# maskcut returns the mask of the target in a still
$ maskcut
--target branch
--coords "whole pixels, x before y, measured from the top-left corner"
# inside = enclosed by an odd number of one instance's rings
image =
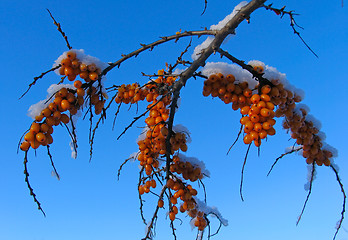
[[[303,207],[296,223],[297,226],[300,221],[303,214],[308,201],[311,193],[312,191],[312,187],[314,178],[315,170],[315,162],[312,163],[312,168],[310,181],[309,190]]]
[[[285,156],[294,152],[298,152],[298,151],[302,150],[302,146],[301,148],[297,148],[297,149],[294,148],[290,151],[286,153],[285,153],[278,157],[272,165],[268,173],[267,174],[268,177],[269,175],[273,169],[275,165],[276,165],[279,160]]]
[[[46,218],[46,215],[42,208],[41,209],[41,204],[36,197],[36,195],[33,190],[29,182],[29,175],[28,171],[27,166],[28,161],[27,156],[28,151],[25,152],[24,161],[24,167],[25,181],[27,184],[28,189],[30,190],[30,194],[33,198],[35,203],[37,204],[38,208],[43,214]]]
[[[141,240],[151,239],[151,230],[154,226],[154,222],[157,217],[157,213],[159,209],[159,207],[157,204],[156,209],[150,222],[147,228],[146,236]],[[167,189],[167,186],[165,185],[163,185],[161,192],[159,196],[159,199],[162,199],[166,189]]]
[[[336,237],[341,227],[344,217],[346,202],[346,196],[344,188],[342,183],[339,177],[338,172],[334,167],[333,165],[330,165],[331,168],[334,172],[336,176],[337,182],[339,183],[341,190],[341,191],[343,195],[343,204],[342,208],[341,217],[336,228],[337,228],[333,238],[333,240],[335,240]]]
[[[268,79],[264,78],[262,72],[261,74],[254,70],[254,69],[252,66],[245,64],[245,62],[238,59],[233,56],[226,51],[225,51],[220,48],[216,51],[218,52],[223,56],[227,57],[229,59],[234,63],[240,66],[244,69],[250,72],[253,76],[256,79],[260,82],[259,87],[260,90],[263,87],[261,86],[268,85],[273,86],[273,85]]]
[[[32,86],[36,84],[37,80],[41,78],[48,73],[57,69],[61,67],[61,64],[60,64],[55,67],[51,68],[51,69],[46,71],[46,72],[41,73],[38,77],[34,77],[34,81],[33,82],[29,84],[28,89],[20,96],[19,100],[25,96],[28,92]]]
[[[281,19],[284,15],[288,15],[290,19],[290,25],[294,32],[300,39],[303,43],[312,53],[314,55],[318,58],[318,56],[305,41],[295,27],[299,27],[299,28],[303,29],[302,27],[297,24],[294,18],[295,15],[299,15],[297,14],[296,14],[292,11],[285,11],[285,6],[280,9],[275,8],[271,7],[273,5],[271,4],[269,5],[263,5],[263,6],[266,10],[270,10],[281,16]],[[343,3],[342,4],[343,6]]]
[[[170,109],[170,113],[168,123],[168,129],[169,133],[166,138],[167,154],[167,174],[166,178],[168,179],[169,175],[170,156],[170,142],[169,142],[171,135],[174,118],[175,110],[179,96],[181,88],[185,85],[188,79],[192,77],[198,68],[205,65],[206,60],[215,52],[219,49],[222,43],[226,37],[230,34],[234,33],[234,31],[244,19],[247,19],[251,13],[263,5],[266,0],[253,0],[240,10],[222,29],[217,32],[214,39],[207,48],[204,49],[200,55],[185,71],[181,73],[179,80],[174,83],[173,88],[173,98]]]
[[[46,9],[50,15],[50,16],[54,22],[54,23],[57,27],[57,29],[61,34],[65,40],[68,48],[69,50],[72,49],[72,48],[69,43],[68,40],[67,36],[65,34],[62,30],[60,23],[56,22],[56,21],[51,13],[49,9]]]
[[[244,160],[241,172],[241,176],[240,189],[240,196],[242,201],[244,201],[243,195],[242,192],[243,183],[244,171],[245,166],[247,158],[251,145],[252,144],[249,144]]]
[[[204,30],[200,31],[186,31],[182,33],[177,33],[177,34],[165,37],[161,37],[161,39],[152,43],[148,44],[140,44],[142,47],[128,54],[124,55],[122,55],[122,58],[113,63],[111,63],[108,67],[104,69],[100,75],[100,77],[107,74],[112,69],[117,66],[119,67],[121,63],[130,58],[138,55],[144,51],[148,49],[152,50],[154,47],[169,41],[174,40],[178,41],[177,40],[183,37],[192,36],[199,36],[199,37],[203,35],[215,35],[217,31],[207,30]]]

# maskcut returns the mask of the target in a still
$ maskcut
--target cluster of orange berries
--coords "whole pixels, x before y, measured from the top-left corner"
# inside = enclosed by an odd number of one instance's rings
[[[60,61],[61,66],[59,69],[59,74],[61,75],[65,75],[68,79],[70,81],[74,81],[78,75],[80,78],[85,80],[86,82],[95,81],[98,79],[100,72],[101,74],[101,69],[97,67],[95,63],[86,64],[81,62],[76,56],[76,52],[74,51],[68,51],[65,58]]]
[[[54,99],[47,107],[42,110],[40,114],[35,117],[35,121],[33,122],[28,133],[24,137],[25,141],[21,144],[20,149],[26,151],[31,147],[34,149],[36,149],[41,145],[45,146],[52,143],[53,141],[51,134],[53,133],[53,126],[58,126],[61,122],[67,124],[71,119],[64,112],[69,111],[71,115],[75,115],[84,102],[84,89],[78,87],[83,84],[79,81],[76,81],[74,85],[78,90],[74,90],[66,88],[62,88],[55,94]]]
[[[138,83],[134,83],[132,84],[126,84],[128,85],[122,84],[118,89],[118,93],[115,99],[115,102],[118,104],[122,102],[126,104],[131,103],[133,103],[132,104],[145,99],[148,93],[147,89],[143,88],[140,88],[139,84]]]
[[[75,115],[79,109],[83,106],[85,100],[84,98],[86,94],[85,88],[88,88],[87,94],[90,98],[91,105],[94,105],[96,115],[101,113],[104,106],[105,100],[97,94],[97,89],[90,85],[85,86],[80,80],[75,80],[77,75],[79,75],[86,82],[94,81],[98,79],[98,74],[101,74],[101,69],[96,67],[96,64],[92,63],[88,65],[81,63],[79,59],[76,56],[76,52],[72,50],[66,53],[66,58],[62,59],[60,63],[59,73],[66,76],[70,81],[74,81],[74,86],[77,90],[66,88],[61,88],[54,96],[54,100],[44,109],[43,109],[39,115],[35,116],[35,121],[31,126],[30,130],[24,137],[25,141],[21,144],[20,149],[26,151],[31,147],[36,150],[41,145],[45,146],[53,142],[52,136],[53,130],[52,126],[57,126],[61,122],[66,124],[70,121],[69,117],[62,112],[69,111],[71,115]]]
[[[204,212],[198,210],[198,206],[194,198],[197,194],[197,190],[190,185],[186,185],[185,183],[178,179],[174,180],[170,178],[168,179],[166,184],[168,188],[174,191],[174,194],[170,197],[170,201],[172,205],[169,214],[170,221],[174,221],[177,213],[178,213],[177,202],[178,204],[178,199],[182,200],[183,202],[180,207],[180,212],[184,213],[185,211],[192,218],[195,220],[194,225],[202,232],[207,225],[207,221],[204,217]],[[161,198],[158,203],[158,207],[163,207],[163,201]]]
[[[213,97],[219,97],[223,102],[227,104],[232,103],[233,110],[238,110],[238,109],[250,104],[250,98],[252,94],[252,90],[248,87],[248,83],[246,82],[235,83],[235,79],[234,75],[230,74],[224,76],[221,72],[216,74],[211,74],[208,79],[204,81],[203,94],[206,97],[210,95]]]
[[[144,131],[145,139],[138,141],[139,153],[136,158],[140,161],[140,165],[144,167],[146,175],[151,179],[138,186],[139,194],[149,193],[151,187],[156,188],[156,181],[152,178],[151,174],[159,168],[159,163],[158,159],[160,155],[164,155],[167,151],[166,146],[166,138],[169,132],[166,123],[169,117],[169,106],[171,102],[171,97],[167,96],[160,99],[157,99],[167,93],[166,87],[171,85],[175,82],[175,77],[169,77],[163,76],[164,70],[158,71],[159,77],[142,87],[135,83],[126,85],[124,84],[118,88],[118,93],[115,99],[116,103],[135,103],[142,100],[145,100],[150,103],[147,108],[150,109],[149,114],[145,121],[147,125],[146,132]],[[197,210],[197,204],[193,197],[197,195],[197,190],[178,179],[174,180],[171,177],[167,182],[167,187],[175,192],[170,195],[171,208],[169,214],[170,221],[174,221],[175,217],[179,210],[177,204],[179,198],[184,202],[180,207],[181,212],[187,211],[190,216],[195,219],[195,225],[202,231],[207,225],[207,221],[205,220],[203,212]],[[181,174],[185,180],[189,180],[193,182],[204,177],[199,167],[188,162],[180,161],[179,155],[174,155],[170,168],[170,172],[173,173]],[[170,140],[171,146],[171,153],[172,155],[179,150],[186,152],[188,148],[187,145],[187,134],[180,132],[173,132]],[[163,199],[158,199],[158,207],[162,208],[165,205]]]
[[[261,94],[253,94],[250,98],[251,105],[242,107],[240,111],[243,116],[239,122],[244,126],[244,131],[246,134],[243,140],[245,144],[249,144],[253,141],[258,148],[261,144],[261,140],[266,138],[268,134],[269,135],[275,135],[275,130],[273,127],[276,122],[274,119],[275,114],[273,110],[274,110],[275,106],[270,100],[270,96],[268,95],[271,89],[270,85],[266,85],[261,88]]]
[[[195,165],[192,165],[188,160],[187,162],[181,161],[180,160],[179,156],[174,156],[173,159],[173,163],[170,167],[170,171],[172,172],[176,172],[177,174],[181,174],[185,180],[189,180],[192,182],[194,182],[198,180],[203,178],[203,175],[201,171],[201,168]]]
[[[152,188],[156,188],[157,184],[155,180],[153,179],[151,180],[149,180],[144,183],[144,184],[139,186],[138,191],[139,189],[139,194],[141,195],[145,193],[149,193],[150,191],[151,186]]]
[[[308,164],[312,164],[314,161],[317,165],[322,166],[323,164],[328,167],[331,163],[330,159],[334,155],[328,150],[323,149],[323,144],[322,139],[318,136],[319,128],[315,127],[312,121],[306,119],[307,111],[301,107],[300,112],[293,111],[293,114],[290,116],[286,116],[283,124],[283,128],[291,130],[291,137],[296,140],[296,144],[302,145],[303,152],[302,154]]]

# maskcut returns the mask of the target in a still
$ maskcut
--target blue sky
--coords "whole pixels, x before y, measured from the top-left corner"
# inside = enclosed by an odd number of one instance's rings
[[[16,154],[18,140],[31,123],[31,119],[26,114],[29,106],[45,98],[47,87],[59,81],[59,77],[53,73],[40,80],[23,99],[17,100],[34,77],[50,68],[60,54],[68,49],[45,9],[49,8],[66,33],[73,48],[84,49],[86,53],[107,62],[119,59],[121,55],[140,47],[139,43],[148,43],[157,40],[159,36],[171,35],[180,30],[199,30],[217,23],[232,11],[239,1],[208,1],[206,13],[201,16],[205,1],[162,1],[158,0],[140,1],[13,1],[3,0],[0,19],[2,63],[3,71],[2,100],[0,106],[3,111],[1,122],[4,138],[0,138],[2,149],[2,158],[0,162],[0,187],[2,194],[0,201],[0,239],[9,240],[25,239],[32,240],[77,239],[139,239],[143,237],[145,226],[141,221],[137,193],[138,163],[129,163],[124,166],[120,180],[117,182],[117,171],[120,165],[129,155],[137,150],[136,140],[144,123],[140,122],[117,142],[116,138],[136,113],[123,107],[112,132],[112,116],[117,108],[111,108],[106,123],[97,131],[93,161],[89,164],[88,123],[79,118],[77,131],[79,143],[78,159],[70,159],[69,136],[62,127],[55,128],[52,152],[61,180],[52,177],[50,162],[44,150],[39,148],[36,156],[29,154],[30,181],[46,213],[46,218],[37,210],[24,181],[22,153]],[[202,97],[202,79],[190,79],[181,94],[181,105],[174,122],[186,125],[191,132],[192,141],[186,154],[204,161],[212,176],[205,180],[208,204],[217,207],[229,222],[214,239],[317,239],[331,239],[341,212],[342,195],[333,173],[328,167],[320,167],[313,188],[312,195],[299,226],[295,225],[307,193],[302,186],[306,183],[307,169],[305,161],[301,156],[290,156],[281,160],[268,178],[266,174],[276,157],[283,153],[285,148],[292,145],[288,135],[282,130],[279,121],[276,128],[277,134],[262,144],[260,157],[254,148],[250,151],[244,177],[244,202],[240,201],[239,192],[240,172],[247,147],[240,141],[227,157],[226,152],[238,132],[240,115],[217,99]],[[274,2],[274,6],[284,6],[301,14],[296,19],[303,28],[301,35],[320,57],[314,57],[292,31],[287,18],[281,19],[270,11],[260,9],[252,15],[250,24],[242,23],[236,34],[222,47],[236,57],[247,61],[255,59],[260,60],[286,74],[291,83],[305,91],[306,96],[303,102],[309,106],[312,114],[322,121],[322,129],[326,134],[328,143],[338,149],[339,156],[335,161],[340,167],[340,173],[343,185],[348,186],[347,163],[348,155],[345,138],[348,134],[346,97],[348,93],[346,86],[348,23],[347,7],[341,8],[341,1],[302,1],[290,0]],[[126,62],[108,74],[107,85],[147,81],[140,72],[151,74],[164,67],[166,62],[173,63],[189,42],[189,37],[176,43],[167,43]],[[169,219],[165,219],[166,210],[161,210],[159,215],[156,239],[170,239]],[[181,213],[182,225],[176,221],[178,239],[196,239],[185,215]],[[152,196],[146,196],[145,216],[149,219],[157,201]],[[343,228],[336,238],[340,240],[348,240],[348,232]],[[204,40],[193,38],[193,47]],[[208,61],[222,61],[218,56],[214,56]],[[218,222],[212,218],[212,226],[215,230]],[[342,226],[348,230],[346,220]],[[186,58],[190,60],[191,48]]]

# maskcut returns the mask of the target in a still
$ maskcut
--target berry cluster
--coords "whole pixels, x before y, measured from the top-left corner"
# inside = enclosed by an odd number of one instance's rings
[[[291,130],[291,137],[296,140],[297,144],[302,145],[303,152],[303,156],[308,164],[315,162],[318,166],[324,165],[328,166],[331,164],[330,159],[334,154],[330,151],[323,148],[322,138],[318,135],[319,129],[315,127],[313,121],[306,119],[307,111],[302,108],[297,112],[296,106],[303,98],[295,92],[286,89],[280,81],[275,79],[271,80],[269,85],[265,85],[260,88],[257,86],[255,90],[259,90],[257,94],[252,94],[252,90],[248,89],[248,82],[235,83],[235,77],[230,74],[225,76],[220,73],[216,74],[211,74],[208,79],[204,82],[203,95],[208,96],[218,97],[227,104],[232,102],[232,108],[235,110],[240,109],[242,116],[240,123],[243,125],[245,134],[243,139],[245,144],[249,144],[253,142],[258,148],[261,144],[261,140],[265,138],[269,135],[275,135],[276,131],[273,127],[276,122],[273,117],[284,117],[283,128]],[[264,66],[254,66],[254,70],[263,74]]]
[[[250,97],[251,105],[242,107],[240,111],[243,116],[239,122],[244,126],[244,131],[246,134],[243,139],[245,144],[249,144],[253,141],[258,148],[261,144],[261,140],[266,138],[268,134],[269,135],[275,135],[275,130],[273,127],[276,122],[274,119],[275,114],[273,110],[275,108],[274,104],[270,102],[270,96],[268,95],[271,89],[267,84],[261,88],[261,94],[255,94]]]
[[[168,179],[166,184],[168,188],[174,192],[170,198],[171,205],[171,209],[169,213],[169,217],[172,222],[175,218],[178,211],[177,204],[179,199],[184,202],[180,206],[180,212],[184,213],[185,211],[194,221],[194,225],[202,232],[207,225],[207,221],[204,217],[204,212],[200,211],[194,197],[197,195],[197,190],[192,187],[191,185],[187,184],[182,181],[178,179],[174,180],[172,178]],[[179,156],[174,156],[176,162],[182,163],[178,157]],[[199,178],[200,172],[195,177],[196,181]],[[200,169],[197,165],[195,169]]]
[[[86,82],[96,81],[98,79],[100,72],[101,74],[101,69],[97,67],[95,63],[85,64],[87,63],[81,63],[81,61],[77,58],[76,53],[74,50],[70,50],[72,51],[67,52],[66,56],[67,57],[62,59],[60,63],[62,65],[59,69],[59,74],[61,75],[65,75],[68,79],[70,81],[74,81],[78,75],[80,78],[85,80],[85,82]]]
[[[234,75],[230,74],[225,76],[221,73],[217,73],[219,74],[214,74],[210,75],[208,79],[204,81],[203,94],[205,96],[219,97],[223,102],[227,104],[232,103],[232,109],[236,110],[250,104],[250,100],[247,99],[251,97],[252,93],[251,89],[248,88],[248,83],[246,82],[235,83],[235,79]]]
[[[159,159],[160,155],[165,155],[167,151],[166,146],[166,139],[169,133],[166,122],[169,117],[169,106],[171,103],[171,97],[166,95],[168,92],[168,86],[170,86],[175,82],[175,77],[165,76],[163,70],[158,71],[159,77],[153,80],[141,87],[136,83],[126,85],[124,84],[119,87],[117,95],[115,99],[116,103],[135,103],[141,100],[145,100],[150,103],[147,108],[149,111],[149,116],[145,119],[146,127],[146,131],[144,131],[142,140],[138,140],[139,152],[136,158],[140,161],[140,165],[144,167],[145,173],[147,175],[138,188],[139,194],[149,193],[151,188],[155,188],[157,184],[155,179],[153,179],[154,173],[159,170]],[[179,151],[185,152],[188,150],[186,133],[172,131],[170,140],[172,160],[169,171],[171,176],[167,181],[166,185],[169,190],[169,199],[170,203],[169,220],[174,221],[179,210],[177,204],[179,199],[181,200],[180,211],[188,213],[194,221],[194,225],[201,231],[207,226],[207,221],[204,217],[204,213],[198,210],[198,206],[194,198],[197,194],[197,190],[190,185],[179,179],[175,174],[181,175],[184,179],[193,182],[203,178],[203,174],[200,167],[187,161],[180,160],[179,154],[174,154]],[[158,207],[162,208],[165,204],[162,198],[158,200]]]
[[[52,143],[53,141],[51,134],[53,133],[53,126],[58,126],[61,122],[67,124],[70,120],[69,116],[63,112],[69,111],[71,115],[75,115],[77,111],[82,105],[84,101],[83,96],[79,95],[85,91],[79,91],[70,89],[66,88],[61,88],[55,95],[53,101],[47,107],[42,110],[40,114],[35,117],[35,120],[32,124],[28,133],[24,137],[25,141],[21,144],[20,149],[26,151],[31,147],[34,149],[36,149],[41,145],[45,146]],[[75,84],[78,85],[79,83]]]
[[[61,66],[59,69],[59,73],[66,76],[70,81],[74,81],[74,85],[75,89],[64,87],[55,93],[53,102],[49,103],[47,107],[43,109],[39,115],[35,116],[35,120],[32,124],[28,133],[24,137],[25,141],[21,143],[20,148],[21,150],[26,151],[31,147],[36,150],[41,145],[45,146],[53,142],[52,136],[53,130],[52,126],[56,126],[62,123],[67,124],[70,120],[69,116],[63,112],[69,111],[70,115],[75,115],[85,102],[86,90],[87,88],[87,95],[90,100],[90,104],[94,106],[96,115],[101,114],[105,102],[103,95],[99,96],[97,89],[87,82],[98,80],[98,75],[101,71],[100,68],[97,68],[95,63],[91,63],[87,65],[81,62],[76,56],[75,50],[71,50],[66,53],[66,56],[60,62]],[[83,83],[79,80],[75,80],[78,74],[86,83]]]

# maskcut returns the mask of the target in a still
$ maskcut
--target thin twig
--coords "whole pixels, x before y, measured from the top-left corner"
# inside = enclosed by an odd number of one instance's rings
[[[278,157],[272,165],[270,169],[267,174],[268,177],[269,175],[273,169],[274,167],[280,159],[289,154],[300,151],[301,149],[302,151],[302,146],[301,148],[297,148],[297,149],[294,148],[290,151],[286,153],[285,153]]]
[[[243,164],[241,172],[241,176],[240,189],[240,196],[242,201],[244,201],[242,191],[243,184],[244,170],[246,163],[247,158],[251,145],[252,144],[249,144],[248,149],[247,149]]]
[[[285,11],[285,6],[280,9],[274,8],[273,9],[272,4],[268,5],[263,5],[263,6],[266,10],[270,10],[274,12],[282,18],[284,15],[288,15],[290,19],[290,25],[294,32],[300,39],[303,43],[310,51],[314,55],[318,58],[318,56],[306,42],[302,37],[295,27],[299,27],[299,28],[303,29],[303,28],[299,26],[296,22],[294,18],[295,15],[299,15],[297,14],[296,14],[292,11]]]
[[[154,222],[157,217],[157,213],[159,209],[159,207],[157,204],[155,211],[151,220],[147,228],[145,239],[144,237],[142,240],[151,239],[151,231],[153,227],[154,229]],[[161,192],[159,195],[159,199],[162,199],[165,191],[167,188],[167,186],[165,185],[163,185]]]
[[[242,123],[238,134],[237,137],[233,143],[230,147],[227,153],[226,154],[227,156],[234,145],[235,145],[239,138],[242,132],[243,127]]]
[[[344,188],[342,183],[338,174],[338,172],[333,165],[330,165],[331,168],[334,172],[336,176],[336,179],[340,186],[342,194],[343,194],[343,204],[342,208],[341,217],[336,228],[336,231],[334,235],[333,240],[335,240],[336,237],[342,225],[342,224],[344,217],[346,202],[346,196]]]
[[[55,67],[51,68],[51,69],[46,71],[46,72],[41,73],[39,76],[35,77],[34,76],[34,80],[33,82],[29,84],[28,89],[20,96],[19,100],[25,96],[29,91],[32,86],[36,84],[37,80],[38,80],[44,76],[48,73],[57,69],[61,67],[61,64],[60,64]]]
[[[204,9],[202,13],[200,14],[203,15],[204,14],[207,8],[208,1],[206,0],[205,0],[204,7]]]
[[[29,173],[27,168],[28,158],[27,160],[27,155],[28,151],[25,152],[24,161],[24,167],[25,181],[27,184],[28,189],[30,190],[30,194],[33,198],[34,202],[37,204],[38,210],[40,210],[46,218],[46,215],[42,208],[41,209],[41,204],[36,197],[36,193],[35,195],[34,191],[29,182]]]
[[[54,23],[57,27],[57,29],[61,34],[65,40],[67,45],[68,49],[72,49],[72,48],[69,43],[68,40],[67,36],[66,36],[61,27],[60,23],[56,22],[56,21],[51,13],[49,9],[46,9],[50,15],[50,16],[54,22]]]
[[[50,159],[51,165],[53,169],[54,173],[58,180],[60,180],[60,177],[55,167],[55,165],[53,161],[53,158],[50,152],[50,147],[51,146],[47,145],[47,153]]]
[[[296,225],[298,225],[300,221],[305,209],[310,196],[312,191],[312,187],[315,173],[315,162],[313,162],[312,165],[311,177],[309,183],[309,188],[307,196],[302,209],[300,214],[296,223]]]

